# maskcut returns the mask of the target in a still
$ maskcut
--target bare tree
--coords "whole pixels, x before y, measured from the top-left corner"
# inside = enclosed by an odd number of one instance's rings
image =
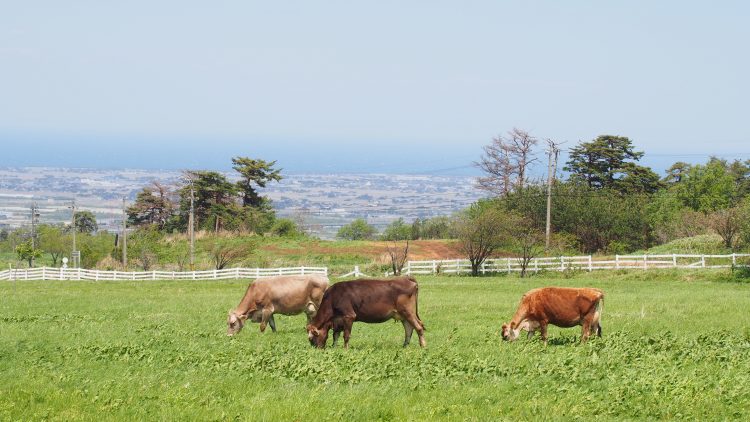
[[[458,223],[458,236],[461,250],[469,260],[471,264],[471,273],[474,277],[478,274],[482,264],[496,249],[500,245],[502,233],[502,219],[500,213],[494,209],[490,208],[484,208],[475,204],[460,217]]]
[[[545,247],[544,242],[545,238],[544,233],[537,229],[531,220],[520,215],[510,214],[505,216],[503,223],[504,231],[504,235],[507,236],[507,242],[513,251],[519,255],[518,260],[521,266],[521,271],[520,275],[522,278],[526,276],[528,267],[532,259],[538,256],[543,252]]]
[[[712,213],[709,217],[709,225],[722,239],[726,247],[734,249],[737,245],[736,242],[743,228],[744,220],[742,210],[739,206],[734,208],[722,209]]]
[[[390,243],[386,242],[387,252],[391,260],[391,265],[394,275],[400,275],[403,268],[406,262],[408,256],[409,244],[409,240],[405,240],[405,244],[398,244],[395,240]]]
[[[489,145],[483,147],[484,153],[479,162],[475,162],[474,165],[480,168],[487,175],[482,177],[478,177],[476,183],[478,188],[499,196],[507,195],[511,190],[511,180],[513,171],[508,150],[501,137],[493,138],[493,142]]]
[[[527,170],[537,159],[534,155],[533,148],[538,144],[538,139],[532,136],[528,132],[515,128],[505,135],[493,138],[492,143],[484,147],[484,154],[479,161],[473,163],[487,175],[477,179],[477,187],[499,196],[506,195],[512,191],[523,189],[527,181]]]
[[[226,241],[217,241],[209,251],[216,270],[220,270],[239,261],[252,253],[254,245],[247,243],[233,244]]]
[[[136,256],[136,259],[144,271],[149,271],[158,260],[158,258],[155,253],[147,249],[143,248],[144,249],[139,250]]]
[[[320,233],[322,230],[322,225],[313,223],[313,215],[311,210],[307,207],[303,207],[298,210],[293,214],[292,219],[296,224],[300,231],[304,233],[309,236],[311,236],[315,233]]]

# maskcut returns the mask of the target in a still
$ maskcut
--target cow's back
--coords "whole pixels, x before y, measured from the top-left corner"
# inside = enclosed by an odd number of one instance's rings
[[[591,288],[546,287],[532,290],[526,293],[522,300],[534,317],[545,319],[557,325],[565,327],[579,324],[582,317],[595,310],[599,302],[604,296],[602,290]]]
[[[329,312],[335,317],[351,314],[357,315],[357,320],[368,322],[381,322],[390,318],[399,298],[405,295],[411,296],[417,293],[417,283],[412,277],[400,277],[388,280],[380,279],[361,279],[338,283],[331,286],[326,292],[320,309],[327,308],[325,313]]]
[[[276,312],[283,313],[294,313],[301,312],[310,301],[318,305],[328,285],[327,277],[314,275],[290,275],[288,276],[278,276],[259,279],[255,281],[256,286],[255,288],[256,300],[260,302],[273,304]]]

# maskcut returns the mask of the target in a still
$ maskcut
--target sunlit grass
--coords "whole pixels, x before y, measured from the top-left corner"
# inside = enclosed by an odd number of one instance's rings
[[[222,420],[231,419],[252,420],[525,419],[590,417],[631,418],[747,419],[750,415],[750,284],[707,281],[727,278],[718,271],[684,272],[631,271],[620,274],[603,273],[538,276],[524,281],[514,277],[420,277],[419,312],[427,327],[428,349],[421,350],[416,343],[403,350],[401,324],[354,325],[350,349],[312,350],[306,340],[303,316],[277,318],[279,332],[260,334],[253,323],[233,339],[225,336],[226,311],[238,302],[248,281],[210,282],[1,282],[0,292],[0,420],[161,419]],[[543,285],[590,286],[605,289],[603,337],[579,346],[580,328],[550,330],[550,344],[546,348],[537,340],[501,343],[498,331],[502,322],[510,318],[523,291]]]

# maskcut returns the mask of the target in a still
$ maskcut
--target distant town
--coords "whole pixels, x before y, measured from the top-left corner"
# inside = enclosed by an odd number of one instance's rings
[[[408,175],[386,174],[285,174],[282,182],[269,184],[262,192],[271,199],[279,216],[293,218],[303,224],[310,233],[325,239],[333,237],[340,226],[361,217],[380,230],[395,219],[402,218],[407,222],[420,218],[448,215],[466,207],[485,195],[476,188],[474,177],[463,176]],[[118,231],[121,225],[123,198],[129,203],[142,188],[154,181],[167,185],[177,185],[183,173],[175,170],[97,169],[35,167],[11,168],[0,168],[0,227],[13,228],[30,224],[30,206],[36,202],[42,223],[68,223],[71,217],[70,205],[74,199],[78,208],[91,211],[96,215],[100,230]],[[226,172],[227,177],[235,177],[231,172]]]

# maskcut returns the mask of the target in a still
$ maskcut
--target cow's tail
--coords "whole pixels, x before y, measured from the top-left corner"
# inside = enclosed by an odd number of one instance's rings
[[[421,318],[418,311],[418,305],[419,301],[418,298],[419,286],[416,280],[413,276],[409,276],[409,279],[413,281],[415,284],[415,313],[417,318],[425,331],[426,327]]]
[[[598,337],[602,337],[601,316],[602,318],[603,309],[604,293],[600,291],[600,295],[596,303],[595,311],[597,316],[596,320],[597,324],[595,328],[596,328],[596,333]]]

